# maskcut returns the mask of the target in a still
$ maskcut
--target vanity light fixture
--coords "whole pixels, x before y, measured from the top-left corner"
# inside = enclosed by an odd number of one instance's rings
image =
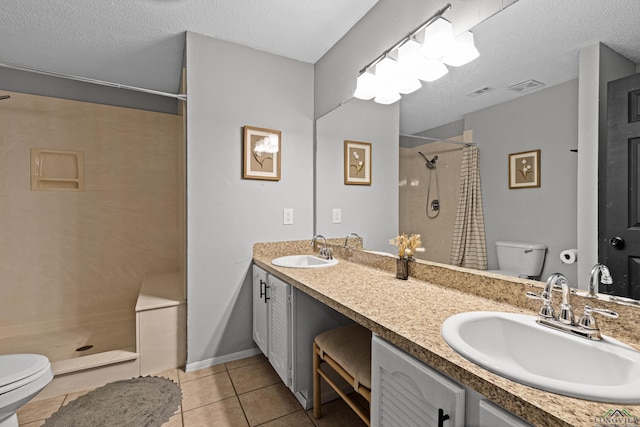
[[[411,93],[423,86],[419,81],[432,82],[449,73],[446,65],[458,67],[470,62],[478,57],[479,53],[475,46],[473,33],[466,31],[454,37],[451,23],[441,16],[450,8],[452,4],[447,4],[428,19],[380,55],[360,71],[357,80],[357,86],[353,96],[360,99],[367,100],[374,99],[374,101],[383,104],[391,104],[401,99],[401,95]]]

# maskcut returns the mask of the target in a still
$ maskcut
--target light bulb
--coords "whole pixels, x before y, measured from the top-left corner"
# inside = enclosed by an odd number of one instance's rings
[[[431,82],[443,76],[449,72],[447,68],[440,60],[427,59],[423,54],[420,44],[412,38],[399,48],[398,59],[398,65],[402,74],[410,75],[414,78],[424,81]]]
[[[424,61],[421,51],[421,45],[411,38],[398,49],[398,62],[397,83],[398,91],[403,94],[408,94],[420,89],[421,84],[417,76],[420,60]]]
[[[378,93],[374,99],[376,103],[388,105],[396,102],[401,99],[401,95],[396,91],[386,89],[388,90],[383,90]]]
[[[357,85],[356,89],[354,93],[354,97],[365,100],[370,100],[375,96],[376,92],[376,79],[375,75],[367,71],[366,71],[357,78]]]
[[[424,29],[424,39],[422,49],[423,55],[428,59],[439,59],[443,57],[455,43],[455,39],[453,36],[452,24],[443,18],[439,18]]]
[[[458,67],[466,64],[474,60],[479,57],[479,52],[475,46],[473,34],[468,31],[466,31],[455,38],[455,43],[445,55],[442,59],[443,62],[449,65]]]
[[[398,65],[396,61],[388,57],[384,57],[376,66],[376,81],[377,89],[374,101],[383,104],[390,104],[395,102],[400,99],[399,91],[397,86],[398,74]]]
[[[441,61],[437,60],[425,60],[425,64],[420,70],[418,77],[421,80],[428,82],[432,82],[442,77],[448,73],[448,69]]]

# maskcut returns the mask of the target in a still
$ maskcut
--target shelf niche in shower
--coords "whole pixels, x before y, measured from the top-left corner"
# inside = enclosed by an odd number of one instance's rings
[[[31,148],[31,191],[83,191],[83,152],[62,150]]]

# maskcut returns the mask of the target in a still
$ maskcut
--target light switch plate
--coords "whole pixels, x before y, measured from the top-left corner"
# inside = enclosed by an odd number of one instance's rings
[[[293,209],[291,208],[284,208],[283,211],[283,224],[286,225],[291,225],[294,223],[293,218]]]
[[[332,219],[332,223],[337,224],[341,223],[341,209],[339,208],[334,208],[333,210]]]

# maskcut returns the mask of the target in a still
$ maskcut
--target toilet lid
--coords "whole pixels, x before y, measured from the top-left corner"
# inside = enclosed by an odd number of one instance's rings
[[[31,382],[37,379],[52,368],[46,356],[34,354],[11,354],[9,355],[0,355],[0,394],[8,392]]]

